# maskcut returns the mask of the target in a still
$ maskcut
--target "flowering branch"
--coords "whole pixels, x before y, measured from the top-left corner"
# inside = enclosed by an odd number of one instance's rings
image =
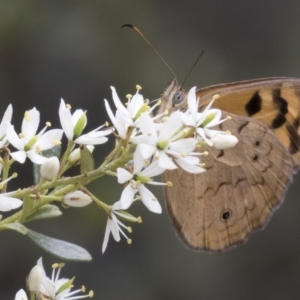
[[[84,207],[92,202],[107,214],[107,223],[101,252],[106,251],[110,233],[117,242],[123,236],[130,245],[131,240],[124,231],[131,233],[132,229],[121,221],[141,223],[141,217],[134,217],[127,211],[135,201],[141,201],[151,212],[161,213],[162,209],[159,201],[148,187],[154,185],[172,186],[172,182],[160,182],[153,179],[167,170],[179,168],[191,173],[197,174],[205,171],[200,157],[209,153],[198,151],[197,147],[202,143],[221,149],[233,147],[237,142],[237,138],[225,132],[213,128],[227,119],[221,119],[221,110],[210,108],[214,100],[202,112],[198,111],[199,99],[196,99],[195,88],[191,89],[187,96],[187,111],[175,111],[168,115],[164,113],[154,117],[152,115],[154,108],[159,105],[159,101],[151,107],[139,92],[141,88],[137,85],[137,92],[132,96],[127,94],[127,105],[123,105],[115,89],[112,86],[112,97],[116,110],[111,108],[109,101],[105,100],[105,106],[113,126],[102,125],[87,133],[83,133],[87,123],[87,113],[79,108],[72,115],[71,107],[62,100],[58,109],[62,129],[47,130],[51,125],[48,121],[45,127],[39,132],[40,113],[34,108],[25,112],[19,135],[11,123],[13,108],[9,105],[0,124],[0,171],[2,175],[0,201],[0,211],[20,210],[6,217],[0,216],[0,231],[10,229],[27,235],[41,247],[60,257],[78,260],[88,260],[92,258],[84,248],[46,236],[28,229],[24,224],[30,221],[55,217],[63,213],[51,202],[60,202],[62,206]],[[124,186],[123,192],[113,205],[108,205],[97,195],[92,194],[85,185],[105,175],[116,177],[117,181]],[[15,178],[16,174],[9,175],[11,167],[14,163],[24,163],[27,158],[39,166],[35,174],[36,185],[7,192],[7,186],[10,180]],[[116,137],[116,147],[109,153],[101,165],[95,166],[92,153],[95,147],[105,143],[112,134]],[[80,164],[81,174],[71,177],[67,175],[67,171]],[[64,154],[60,155],[61,140],[64,133],[68,141]],[[17,150],[11,150],[12,146]]]

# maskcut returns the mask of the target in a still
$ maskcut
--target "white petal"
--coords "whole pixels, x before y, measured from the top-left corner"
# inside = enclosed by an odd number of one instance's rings
[[[157,160],[155,160],[141,172],[142,175],[150,178],[162,174],[165,170],[165,169],[160,167]]]
[[[27,157],[34,163],[37,164],[43,164],[47,159],[47,158],[38,154],[33,150],[31,150],[26,152]]]
[[[190,173],[197,174],[201,173],[205,171],[206,170],[202,168],[197,165],[192,163],[186,157],[184,158],[176,159],[176,161],[181,168]]]
[[[10,153],[11,157],[20,163],[24,163],[26,159],[26,152],[21,150],[21,151],[12,152]]]
[[[126,108],[124,106],[119,98],[115,89],[115,88],[111,86],[113,100],[115,105],[117,109],[121,111],[125,116],[128,116],[128,112]]]
[[[82,115],[86,113],[81,109],[76,109],[74,113],[72,115],[72,122],[74,126],[78,123],[77,122]],[[85,118],[85,123],[83,127],[84,129],[85,127],[87,122],[87,118]]]
[[[121,208],[125,210],[129,208],[133,202],[134,200],[134,196],[137,191],[137,189],[135,189],[130,185],[132,184],[128,184],[124,189],[121,195],[121,199],[120,200],[121,204]]]
[[[159,153],[158,163],[161,168],[168,169],[175,169],[177,168],[175,164],[173,163],[172,159],[168,156],[167,155],[165,152],[161,151]]]
[[[106,227],[105,232],[104,238],[102,246],[102,253],[104,253],[106,249],[108,243],[109,237],[111,231],[112,221],[108,218]]]
[[[130,100],[130,105],[128,107],[128,111],[130,115],[132,118],[136,116],[137,113],[144,103],[144,99],[142,95],[141,95],[137,92]]]
[[[74,141],[75,143],[83,145],[98,145],[103,144],[108,141],[108,138],[106,137],[93,138],[88,135],[82,135]]]
[[[134,153],[133,162],[134,160],[134,169],[133,173],[135,174],[139,172],[144,167],[145,163],[145,159],[144,159],[142,154],[139,148],[140,145],[138,145]]]
[[[192,117],[191,115],[186,115],[188,114],[181,113],[181,118],[184,124],[187,126],[195,127],[196,123],[196,122]]]
[[[62,129],[53,129],[44,133],[43,135],[39,137],[35,145],[35,147],[39,146],[39,150],[45,150],[53,148],[56,144],[56,141],[60,141],[62,139],[63,131]]]
[[[120,232],[118,224],[119,223],[117,218],[112,212],[112,220],[113,226],[112,224],[111,231],[113,236],[115,240],[115,241],[119,242],[120,240]],[[122,224],[121,221],[120,223]]]
[[[196,120],[197,116],[198,108],[196,98],[196,87],[194,87],[190,89],[187,96],[187,99],[189,111],[193,119]]]
[[[157,213],[161,213],[162,211],[161,205],[154,195],[153,195],[151,191],[147,189],[144,185],[140,185],[138,189],[141,197],[141,199],[145,206],[152,212]]]
[[[111,121],[116,128],[116,120],[114,115],[111,109],[107,100],[105,99],[104,98],[106,110],[108,114],[110,119],[111,119]]]
[[[157,135],[155,124],[153,120],[149,115],[150,114],[143,113],[139,119],[139,127],[141,131],[144,135],[149,137],[149,140],[153,141],[157,141],[158,138]]]
[[[160,131],[159,135],[159,139],[160,141],[164,140],[168,140],[183,127],[183,124],[180,112],[178,111],[174,111],[176,112],[173,112],[165,123],[163,123],[163,125]]]
[[[15,148],[19,150],[23,150],[24,146],[23,140],[20,139],[20,138],[14,129],[14,126],[10,124],[9,124],[7,128],[7,132],[6,136],[10,144],[12,144]]]
[[[0,126],[0,138],[1,138],[5,135],[7,127],[10,124],[12,116],[13,109],[11,104],[9,104],[3,116]]]
[[[18,199],[6,196],[2,194],[1,196],[0,194],[0,211],[9,211],[13,209],[15,209],[21,206],[24,203],[19,199]]]
[[[73,134],[74,125],[72,120],[72,116],[70,111],[67,107],[66,109],[66,105],[63,99],[61,99],[61,101],[59,109],[59,113],[60,121],[62,128],[65,133],[65,134],[69,141],[73,139]]]
[[[156,147],[151,145],[143,144],[139,144],[137,148],[139,149],[135,151],[139,151],[144,159],[147,159],[152,156],[155,152],[156,151]]]
[[[27,141],[36,134],[40,121],[40,114],[38,110],[34,107],[34,108],[26,112],[28,113],[30,119],[28,121],[24,116],[22,123],[22,133],[26,134],[25,135],[25,138]]]
[[[125,169],[123,168],[117,168],[117,173],[118,183],[122,184],[132,179],[133,177],[133,175]]]
[[[171,143],[170,144],[170,149],[179,153],[186,152],[184,153],[192,152],[195,148],[197,144],[197,140],[193,138],[185,138],[187,139],[183,139],[175,141]]]

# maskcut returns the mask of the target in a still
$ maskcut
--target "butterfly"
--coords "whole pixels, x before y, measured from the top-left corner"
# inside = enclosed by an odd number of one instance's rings
[[[199,174],[190,174],[181,169],[169,170],[164,173],[164,180],[173,182],[173,187],[165,187],[166,205],[173,224],[180,238],[190,247],[197,250],[210,251],[222,251],[245,241],[250,234],[260,228],[264,227],[274,212],[283,201],[285,193],[300,165],[300,79],[281,77],[276,78],[267,78],[216,85],[198,89],[196,95],[200,98],[199,107],[200,111],[209,103],[214,95],[219,95],[212,107],[222,110],[223,118],[230,115],[231,119],[217,126],[222,130],[228,130],[238,138],[239,142],[233,149],[219,150],[206,146],[200,148],[201,152],[207,150],[210,154],[202,159],[205,164],[206,172]],[[175,79],[163,93],[160,111],[179,109],[183,110],[187,109],[186,96]]]

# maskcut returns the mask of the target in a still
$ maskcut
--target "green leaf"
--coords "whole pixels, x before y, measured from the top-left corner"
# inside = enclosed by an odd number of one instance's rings
[[[57,145],[52,148],[47,150],[42,151],[42,155],[47,158],[55,156],[59,158],[60,158],[61,150],[61,145]],[[33,168],[34,184],[37,185],[40,181],[41,177],[40,172],[40,165],[36,164],[33,164]]]
[[[49,204],[46,204],[37,211],[33,213],[28,217],[26,218],[26,222],[29,221],[40,219],[43,219],[57,217],[61,215],[62,215],[62,213],[57,206]]]
[[[81,146],[80,149],[80,164],[81,174],[83,174],[86,172],[88,172],[94,170],[95,166],[94,158],[92,154],[87,148],[86,146]]]
[[[83,248],[77,245],[67,242],[53,238],[47,236],[31,230],[27,228],[27,236],[31,239],[39,246],[47,252],[56,256],[67,260],[82,261],[88,261],[92,260],[91,255]]]
[[[26,235],[28,231],[28,230],[25,226],[20,223],[8,223],[10,224],[5,224],[0,227],[4,227],[8,229],[14,230],[22,234]]]

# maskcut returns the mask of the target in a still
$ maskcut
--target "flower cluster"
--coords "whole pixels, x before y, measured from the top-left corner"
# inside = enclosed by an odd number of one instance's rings
[[[132,159],[123,167],[119,167],[116,174],[119,183],[125,186],[120,198],[113,206],[108,219],[108,224],[102,249],[104,253],[108,240],[107,236],[110,231],[117,242],[120,238],[118,233],[124,225],[115,217],[116,209],[127,210],[135,200],[141,200],[150,211],[156,213],[161,213],[162,209],[158,200],[146,186],[147,184],[172,186],[172,182],[157,182],[152,179],[165,171],[180,168],[190,173],[198,174],[205,171],[200,160],[200,155],[207,155],[207,152],[201,153],[196,147],[202,143],[221,149],[231,148],[238,142],[237,138],[227,132],[211,129],[227,119],[221,119],[221,110],[211,108],[216,96],[202,112],[198,112],[199,101],[196,97],[196,87],[192,88],[187,94],[187,111],[174,111],[168,117],[164,112],[155,117],[151,114],[155,106],[151,107],[139,92],[141,88],[138,86],[135,96],[127,95],[128,101],[124,107],[115,90],[112,86],[112,95],[116,110],[115,115],[106,99],[105,102],[106,108],[109,116],[117,131],[119,140],[121,143],[134,145],[134,151]],[[127,236],[123,234],[128,240]]]
[[[26,292],[22,289],[18,291],[15,297],[15,300],[40,299],[65,300],[70,299],[74,299],[92,298],[94,294],[92,290],[88,294],[73,296],[81,292],[85,292],[85,287],[72,291],[74,278],[70,279],[66,278],[59,278],[61,269],[65,264],[53,264],[52,269],[53,267],[51,278],[47,277],[46,273],[43,266],[42,258],[40,258],[30,272],[27,281],[27,288],[31,298],[27,298]]]
[[[2,176],[0,184],[0,211],[6,212],[23,206],[22,211],[9,217],[8,221],[0,216],[0,230],[9,228],[28,235],[43,248],[52,249],[53,253],[70,258],[59,241],[31,231],[21,224],[35,219],[52,217],[62,214],[58,208],[49,204],[54,201],[60,202],[63,207],[83,207],[93,202],[107,214],[107,221],[102,248],[102,253],[106,250],[110,233],[116,241],[120,241],[122,235],[130,245],[131,241],[126,232],[132,233],[131,227],[125,225],[121,221],[141,223],[141,217],[136,217],[127,212],[133,203],[142,202],[150,212],[159,214],[163,211],[160,202],[149,188],[152,184],[172,188],[172,182],[160,182],[153,178],[166,171],[180,168],[189,173],[198,174],[206,171],[200,157],[209,153],[200,151],[197,147],[203,144],[220,149],[232,148],[237,142],[237,137],[214,128],[224,121],[220,110],[211,108],[216,96],[203,111],[198,111],[199,101],[194,87],[187,93],[187,107],[185,111],[174,110],[169,114],[163,110],[153,117],[153,110],[160,105],[160,101],[151,106],[140,93],[141,87],[137,86],[135,96],[128,95],[125,106],[112,86],[112,96],[116,111],[105,99],[105,106],[113,127],[106,128],[102,125],[87,133],[83,133],[87,123],[87,115],[84,110],[78,109],[71,113],[71,106],[61,100],[58,112],[62,129],[47,129],[51,125],[48,121],[45,127],[39,131],[40,121],[40,112],[35,108],[25,112],[20,133],[16,133],[12,120],[13,106],[8,106],[0,125],[0,147],[2,152],[0,159],[0,172]],[[35,164],[40,166],[35,186],[28,188],[7,192],[7,183],[17,175],[8,176],[10,168],[14,162],[23,164],[28,157]],[[113,205],[108,205],[85,187],[88,183],[104,175],[114,176],[124,188],[119,198]],[[107,136],[113,133],[116,138],[116,146],[100,166],[95,166],[92,154],[95,146],[103,144],[108,140]],[[48,158],[45,152],[60,145],[64,133],[68,141],[64,154],[52,154]],[[74,177],[66,177],[66,171],[79,164],[81,174]],[[44,296],[50,291],[41,291],[39,286],[39,290]],[[17,150],[10,150],[11,145]]]

